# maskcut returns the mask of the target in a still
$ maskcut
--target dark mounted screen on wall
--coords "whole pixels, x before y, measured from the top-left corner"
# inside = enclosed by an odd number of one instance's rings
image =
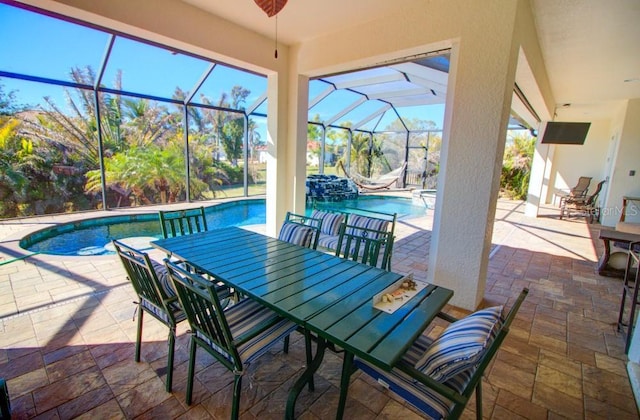
[[[590,126],[590,122],[548,122],[544,131],[541,143],[548,144],[584,144]]]

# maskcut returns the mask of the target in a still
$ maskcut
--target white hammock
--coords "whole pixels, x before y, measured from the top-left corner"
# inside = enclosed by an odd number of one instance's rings
[[[349,174],[342,163],[343,162],[339,162],[340,166],[345,174],[345,176],[353,181],[356,185],[362,189],[372,190],[387,189],[401,178],[407,166],[405,161],[400,167],[380,176],[376,178],[369,178],[356,174]]]

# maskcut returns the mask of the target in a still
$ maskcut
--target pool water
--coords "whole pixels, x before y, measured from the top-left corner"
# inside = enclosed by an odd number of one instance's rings
[[[120,240],[125,239],[139,243],[162,237],[160,224],[156,213],[103,217],[68,223],[40,230],[25,237],[20,241],[20,246],[28,251],[56,255],[80,256],[113,254],[112,239]],[[209,206],[205,210],[209,230],[230,226],[242,226],[265,223],[265,200],[241,200]],[[388,213],[397,213],[399,219],[425,215],[425,205],[414,205],[410,199],[374,196],[362,196],[358,199],[331,203],[321,203],[320,207],[352,211],[358,209],[373,210]],[[312,209],[308,208],[306,213],[311,214]]]
[[[106,217],[83,220],[78,222],[65,224],[41,230],[24,238],[20,241],[20,246],[30,251],[55,255],[78,255],[83,256],[112,254],[111,240],[118,239],[140,237],[148,237],[156,239],[162,238],[161,227],[156,213]],[[265,200],[242,200],[229,203],[223,203],[205,208],[208,229],[214,229],[230,226],[241,226],[265,223]]]
[[[319,203],[319,208],[325,208],[350,211],[355,209],[370,210],[392,214],[397,212],[397,219],[401,219],[424,216],[426,208],[424,203],[414,204],[412,199],[397,197],[388,197],[370,195],[366,196],[361,196],[357,199],[351,200],[345,200],[338,202],[327,202]]]

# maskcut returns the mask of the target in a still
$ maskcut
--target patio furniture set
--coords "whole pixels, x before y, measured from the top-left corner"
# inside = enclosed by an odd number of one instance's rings
[[[580,177],[576,186],[571,189],[568,193],[560,197],[560,219],[563,219],[566,212],[567,217],[571,217],[571,213],[577,213],[585,215],[588,219],[589,223],[600,219],[600,209],[597,205],[598,197],[606,180],[598,182],[595,190],[591,195],[587,196],[589,186],[592,178],[590,177]]]
[[[135,358],[139,361],[143,314],[149,314],[169,328],[166,391],[171,392],[176,324],[186,320],[191,328],[186,400],[191,405],[196,350],[204,349],[235,375],[231,418],[239,418],[242,380],[247,365],[280,343],[287,354],[290,335],[297,332],[305,336],[306,369],[291,388],[286,406],[286,418],[293,418],[297,396],[306,387],[314,391],[313,377],[327,350],[342,353],[343,361],[337,417],[342,419],[351,375],[359,369],[405,399],[425,415],[436,418],[458,418],[475,391],[477,417],[482,419],[481,390],[482,374],[502,343],[517,312],[528,291],[524,289],[505,317],[502,306],[482,309],[459,321],[441,311],[454,293],[447,288],[425,283],[391,313],[373,307],[379,295],[407,282],[407,277],[387,270],[393,238],[392,223],[386,219],[386,226],[374,218],[365,223],[362,215],[349,215],[340,220],[335,251],[330,253],[317,250],[324,224],[331,225],[340,214],[314,212],[311,217],[288,213],[277,238],[234,227],[207,231],[203,208],[161,217],[165,238],[152,242],[153,246],[167,254],[164,265],[152,262],[147,254],[115,241],[116,250],[139,297],[138,326]],[[434,340],[422,334],[436,317],[450,323]]]

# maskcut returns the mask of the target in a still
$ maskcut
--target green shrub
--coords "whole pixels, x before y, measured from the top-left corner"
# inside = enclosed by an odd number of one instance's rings
[[[532,162],[536,139],[525,135],[518,135],[512,139],[508,140],[504,155],[501,179],[501,195],[513,199],[526,199],[528,190]]]

